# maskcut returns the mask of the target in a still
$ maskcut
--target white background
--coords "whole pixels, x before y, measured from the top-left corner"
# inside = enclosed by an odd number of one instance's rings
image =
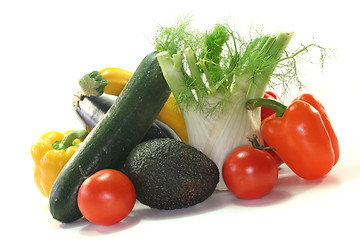
[[[165,239],[183,239],[187,237],[206,239],[262,239],[270,237],[278,239],[324,239],[333,238],[360,239],[358,217],[360,213],[360,175],[358,111],[360,102],[358,97],[360,89],[359,78],[359,47],[360,31],[357,1],[277,1],[225,1],[158,1],[112,1],[108,0],[94,1],[38,1],[3,0],[0,4],[0,72],[1,90],[0,98],[1,114],[1,170],[0,177],[1,195],[0,199],[1,215],[1,239],[18,239],[22,237],[33,237],[41,239],[131,239],[149,238]],[[288,48],[296,48],[298,44],[315,42],[325,47],[335,49],[336,57],[328,60],[322,73],[318,65],[303,66],[301,78],[308,91],[319,97],[327,109],[341,144],[341,156],[339,162],[327,177],[312,181],[304,181],[294,175],[285,167],[281,168],[279,181],[272,193],[259,200],[247,201],[237,199],[228,192],[217,193],[203,203],[187,209],[172,211],[161,211],[147,208],[137,204],[131,215],[118,224],[109,227],[97,226],[83,220],[70,224],[62,224],[52,219],[48,209],[48,200],[39,193],[33,181],[30,145],[44,133],[51,130],[63,131],[81,128],[72,110],[71,103],[73,95],[78,89],[77,80],[88,72],[112,66],[134,71],[143,57],[153,49],[151,41],[157,25],[172,25],[178,17],[189,13],[194,15],[194,25],[207,28],[226,18],[238,31],[248,34],[250,27],[261,27],[266,34],[278,31],[294,31],[295,35]],[[293,91],[286,101],[291,100],[298,92]]]

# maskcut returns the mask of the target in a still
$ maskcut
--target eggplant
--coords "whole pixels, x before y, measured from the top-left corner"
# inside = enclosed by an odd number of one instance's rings
[[[72,105],[76,115],[83,127],[89,132],[94,128],[96,124],[100,122],[115,101],[116,97],[108,95],[94,96],[86,96],[79,92],[75,94]],[[157,138],[168,138],[175,139],[181,141],[180,137],[176,133],[176,132],[164,123],[156,119],[153,123],[141,142]]]

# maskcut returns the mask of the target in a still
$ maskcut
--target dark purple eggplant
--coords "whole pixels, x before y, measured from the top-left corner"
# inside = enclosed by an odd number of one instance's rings
[[[99,122],[100,122],[115,101],[115,97],[107,95],[95,96],[85,96],[78,92],[75,96],[73,100],[73,108],[80,122],[86,130],[90,132],[95,126]],[[181,140],[177,134],[168,126],[164,123],[156,119],[141,142],[157,138],[170,138],[178,140]]]

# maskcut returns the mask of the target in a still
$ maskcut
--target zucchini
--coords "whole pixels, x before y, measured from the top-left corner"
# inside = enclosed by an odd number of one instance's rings
[[[144,58],[123,90],[109,110],[102,119],[89,134],[72,157],[64,167],[54,183],[50,193],[49,202],[49,206],[52,216],[57,220],[64,223],[72,222],[82,217],[82,215],[77,204],[77,193],[83,181],[88,177],[100,170],[108,168],[120,170],[124,164],[127,156],[132,149],[140,142],[154,121],[170,95],[170,90],[164,78],[156,57],[157,52],[152,52]]]
[[[93,129],[98,122],[102,119],[113,104],[115,100],[114,96],[107,95],[95,96],[84,96],[80,90],[75,96],[73,100],[73,108],[76,115],[85,129],[89,132]],[[164,123],[156,119],[151,126],[144,137],[141,142],[157,138],[170,138],[175,139],[181,141],[180,137],[176,133],[176,132]]]

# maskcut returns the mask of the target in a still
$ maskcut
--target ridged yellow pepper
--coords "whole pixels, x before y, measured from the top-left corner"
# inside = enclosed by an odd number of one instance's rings
[[[87,134],[87,130],[83,130],[75,131],[71,130],[64,133],[56,131],[51,131],[44,134],[35,142],[31,145],[31,154],[33,159],[34,165],[34,179],[36,185],[40,191],[44,196],[49,197],[51,188],[55,180],[62,169],[78,148],[79,144],[83,141]]]
[[[86,75],[80,79],[79,84],[81,86],[82,90],[86,96],[99,96],[104,93],[116,96],[120,94],[123,89],[132,75],[132,73],[123,69],[114,67],[109,67],[103,69],[99,71],[94,71]],[[174,130],[183,142],[188,143],[188,138],[185,123],[180,109],[178,106],[172,93],[171,93],[168,100],[165,104],[158,116],[157,119],[164,123]]]
[[[104,88],[104,93],[116,96],[118,96],[121,92],[125,86],[132,75],[132,72],[119,68],[113,67],[109,67],[103,69],[99,71],[99,74],[107,81],[107,85]]]

